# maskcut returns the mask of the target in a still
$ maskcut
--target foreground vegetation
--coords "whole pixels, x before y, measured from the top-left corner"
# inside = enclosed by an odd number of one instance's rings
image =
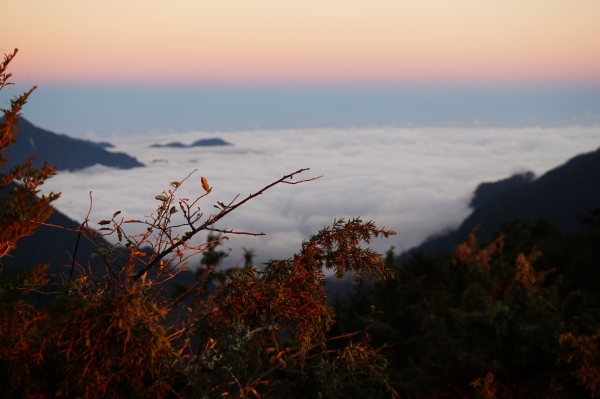
[[[415,253],[406,256],[402,263],[396,263],[392,250],[388,253],[387,265],[395,271],[395,279],[388,281],[379,280],[374,284],[361,284],[351,298],[337,302],[338,316],[334,331],[346,331],[369,322],[373,345],[387,342],[391,346],[385,353],[390,363],[390,380],[402,398],[579,398],[600,396],[600,308],[597,295],[600,282],[600,208],[579,219],[587,227],[580,235],[566,237],[548,221],[541,220],[535,223],[513,221],[502,224],[493,243],[479,246],[473,233],[452,255]]]
[[[273,260],[260,269],[253,266],[250,255],[245,265],[227,271],[217,270],[218,262],[208,261],[196,272],[197,282],[167,298],[164,288],[194,256],[204,252],[204,260],[218,252],[213,249],[230,234],[265,234],[218,229],[217,222],[277,184],[297,184],[316,179],[292,180],[306,168],[286,175],[243,199],[226,202],[216,201],[214,213],[205,216],[202,210],[212,189],[204,176],[199,181],[204,193],[194,200],[177,197],[177,190],[193,176],[169,183],[169,188],[156,196],[157,209],[142,220],[123,220],[116,211],[112,218],[100,221],[100,230],[91,229],[89,217],[79,226],[79,239],[91,239],[97,247],[93,260],[77,263],[74,254],[71,270],[56,284],[45,272],[48,265],[38,265],[28,272],[0,282],[0,393],[6,398],[102,398],[319,397],[347,397],[398,396],[387,380],[387,360],[368,343],[368,335],[356,332],[352,341],[344,343],[328,334],[335,314],[325,293],[325,269],[340,277],[353,273],[355,280],[393,277],[380,255],[362,246],[375,237],[396,234],[357,219],[337,221],[301,244],[301,252],[286,260]],[[24,165],[11,168],[2,179],[2,205],[0,216],[0,257],[9,255],[21,238],[31,234],[52,212],[50,205],[59,195],[38,196],[40,185],[55,172],[53,167],[32,168],[32,158]],[[19,112],[33,90],[11,101],[0,127],[0,154],[17,139]],[[9,83],[6,68],[17,51],[0,64],[0,89]],[[212,232],[207,241],[196,244],[193,238],[202,232]],[[110,246],[102,238],[114,234],[120,243]],[[38,305],[34,306],[25,295],[37,293]],[[8,161],[5,155],[0,160],[0,167]],[[126,233],[137,226],[142,232]]]
[[[218,229],[218,222],[275,185],[306,183],[314,178],[298,181],[301,170],[284,176],[241,200],[209,202],[212,187],[204,176],[197,181],[204,194],[193,200],[176,196],[182,184],[191,184],[194,174],[170,183],[167,189],[156,196],[157,209],[142,220],[123,220],[118,211],[93,230],[88,217],[78,230],[80,240],[90,240],[96,244],[95,258],[79,263],[74,260],[70,271],[61,276],[48,276],[42,264],[19,276],[0,276],[0,396],[8,398],[280,398],[575,398],[600,396],[600,310],[597,293],[600,282],[600,208],[579,219],[586,228],[580,235],[567,237],[548,222],[505,222],[491,243],[478,244],[474,231],[452,255],[415,253],[404,254],[400,262],[392,248],[384,258],[366,247],[372,238],[395,234],[358,219],[336,221],[301,244],[300,252],[289,259],[271,261],[259,268],[253,264],[250,250],[238,267],[227,270],[217,268],[225,254],[217,248],[233,234],[264,234]],[[0,185],[0,257],[9,256],[21,237],[29,235],[50,215],[57,193],[39,197],[39,186],[55,172],[49,164],[34,170],[30,162],[5,172]],[[18,114],[33,90],[11,101],[0,127],[0,167],[8,160],[1,154],[16,140]],[[327,270],[339,278],[349,275],[357,286],[348,297],[328,298],[325,292]],[[174,276],[189,263],[200,263],[194,286],[178,285],[166,295]],[[9,83],[6,69],[14,54],[0,63],[0,89]],[[112,234],[120,244],[108,245],[102,237]],[[193,239],[209,232],[205,242]],[[215,211],[206,215],[201,206]]]

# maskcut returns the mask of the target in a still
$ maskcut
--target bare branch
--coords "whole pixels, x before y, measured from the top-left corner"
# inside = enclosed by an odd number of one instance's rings
[[[196,234],[214,224],[225,216],[250,200],[262,194],[267,190],[276,185],[282,183],[296,175],[305,171],[309,170],[309,168],[304,168],[298,170],[279,179],[264,187],[255,193],[251,194],[239,203],[228,208],[219,213],[208,218],[200,227],[196,228],[192,225],[191,230],[184,234],[180,241],[171,245],[159,254],[141,270],[136,274],[133,277],[131,281],[134,282],[140,279],[144,274],[158,263],[162,259],[167,255],[183,245]],[[320,176],[315,178],[306,180],[308,181],[320,178]]]
[[[228,230],[206,227],[205,230],[213,231],[228,234],[246,235],[257,236],[266,236],[266,233],[262,232],[260,233],[242,232],[231,230],[233,229]]]

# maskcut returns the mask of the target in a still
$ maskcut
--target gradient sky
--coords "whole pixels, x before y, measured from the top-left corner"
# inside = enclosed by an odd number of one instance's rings
[[[366,0],[221,0],[217,1],[177,0],[168,1],[140,0],[94,2],[75,0],[3,0],[0,6],[0,48],[5,52],[17,47],[21,50],[11,69],[23,84],[80,84],[134,83],[143,85],[160,83],[239,84],[331,84],[401,85],[579,86],[600,86],[600,1],[596,0],[422,0],[416,1]]]

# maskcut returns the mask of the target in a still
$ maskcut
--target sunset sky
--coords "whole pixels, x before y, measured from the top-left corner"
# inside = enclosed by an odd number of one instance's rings
[[[35,0],[3,1],[0,45],[6,52],[18,46],[23,51],[15,65],[16,71],[40,83],[105,83],[110,82],[163,83],[239,83],[324,83],[512,84],[600,84],[600,2],[596,0],[504,0],[412,1],[300,0],[138,1],[103,1],[55,0],[50,2]]]
[[[189,0],[158,1],[154,0],[106,1],[98,2],[74,0],[4,0],[1,5],[0,46],[4,53],[18,47],[20,51],[12,66],[16,81],[25,86],[37,85],[49,89],[72,87],[240,87],[287,87],[448,88],[531,89],[548,88],[600,90],[600,0],[457,0],[452,2],[439,0],[400,1],[384,0],[256,0],[252,1],[230,0],[209,1]],[[581,112],[595,112],[599,104],[591,104],[591,110]]]

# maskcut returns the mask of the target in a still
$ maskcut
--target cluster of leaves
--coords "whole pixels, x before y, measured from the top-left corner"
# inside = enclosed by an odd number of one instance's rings
[[[360,285],[349,300],[337,300],[338,322],[334,326],[335,332],[341,334],[369,322],[374,344],[386,342],[391,346],[385,353],[389,356],[392,386],[404,397],[435,398],[558,398],[600,396],[600,311],[597,294],[600,283],[600,208],[580,219],[589,229],[577,236],[565,237],[549,222],[542,220],[535,223],[514,221],[503,224],[494,241],[488,245],[479,245],[473,232],[464,244],[457,247],[454,255],[414,253],[405,256],[402,262],[397,262],[393,249],[388,252],[385,263],[397,273],[395,279]]]
[[[340,381],[344,379],[371,386],[372,390],[364,390],[360,397],[368,397],[375,392],[387,392],[394,397],[394,390],[386,383],[386,360],[367,343],[359,345],[351,343],[344,347],[332,348],[326,335],[332,324],[334,314],[325,291],[325,268],[332,268],[337,272],[344,270],[374,278],[391,277],[391,272],[384,265],[381,258],[368,249],[360,248],[360,244],[380,235],[387,236],[392,232],[378,229],[372,224],[355,219],[350,221],[336,220],[331,229],[324,229],[303,243],[301,252],[290,259],[270,261],[260,270],[247,263],[245,267],[233,269],[216,276],[217,285],[206,299],[199,302],[192,310],[193,318],[192,328],[202,337],[210,337],[201,348],[201,354],[185,379],[208,392],[228,376],[243,395],[251,393],[268,397],[298,396],[304,390],[307,398],[332,391],[331,379],[322,377],[328,373],[334,374]],[[348,390],[349,384],[335,384],[336,395],[348,395],[356,397],[356,393]],[[197,286],[205,286],[213,269],[207,267],[202,270]],[[265,377],[270,374],[277,376],[267,381]],[[341,359],[351,359],[343,362],[345,367],[340,367]],[[231,388],[221,387],[229,393]]]
[[[41,289],[51,281],[42,265],[0,284],[0,396],[8,398],[110,398],[333,397],[397,397],[387,378],[387,362],[380,352],[386,346],[371,347],[369,334],[362,330],[342,337],[329,336],[335,313],[325,293],[325,270],[330,270],[339,278],[350,272],[357,282],[365,278],[376,280],[394,276],[380,255],[365,247],[372,238],[396,234],[359,219],[338,220],[303,243],[300,252],[291,259],[271,261],[260,269],[252,264],[253,251],[245,251],[245,264],[225,271],[216,268],[227,253],[215,249],[230,234],[264,235],[214,227],[225,216],[277,184],[296,184],[316,179],[290,181],[306,168],[280,178],[239,202],[237,197],[228,203],[217,201],[216,213],[205,216],[198,204],[213,191],[205,177],[199,180],[205,193],[194,200],[177,197],[177,191],[191,176],[170,183],[169,188],[156,196],[157,210],[140,220],[124,220],[117,210],[110,219],[99,221],[99,231],[91,228],[89,214],[78,230],[79,238],[97,243],[93,259],[76,262],[76,249],[71,268],[51,294]],[[30,168],[31,160],[23,167],[12,168],[2,181],[20,183],[2,205],[0,243],[3,256],[14,248],[18,239],[33,232],[49,215],[55,195],[37,197],[37,187],[54,172],[47,164],[38,170]],[[172,296],[165,295],[165,286],[198,254],[203,254],[201,267],[196,273],[196,283],[188,287],[180,285]],[[31,91],[14,100],[5,114],[0,152],[14,142],[19,111]],[[44,307],[26,302],[23,294],[33,291],[49,295]],[[5,85],[9,76],[3,72],[14,55],[5,57],[0,82]],[[194,238],[202,231],[210,233],[207,240],[195,245]],[[111,246],[99,238],[114,234],[119,243]],[[141,232],[129,234],[134,227],[141,227]]]

